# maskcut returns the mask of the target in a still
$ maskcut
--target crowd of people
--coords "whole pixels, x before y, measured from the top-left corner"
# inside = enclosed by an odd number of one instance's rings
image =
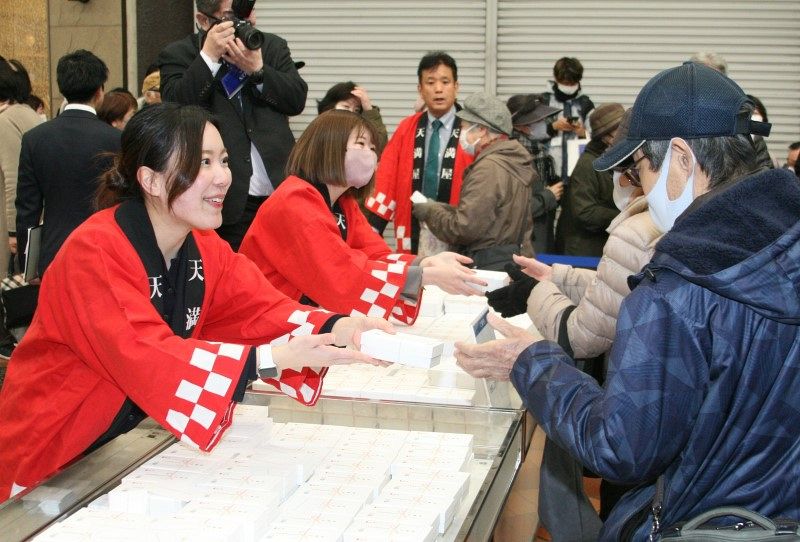
[[[554,540],[639,540],[715,507],[739,505],[766,515],[800,519],[800,435],[800,402],[792,392],[800,383],[800,142],[790,145],[785,165],[776,164],[766,149],[770,126],[764,105],[727,76],[721,56],[704,52],[655,75],[639,92],[633,107],[592,101],[582,90],[583,67],[577,58],[559,58],[547,91],[500,98],[482,91],[460,100],[457,61],[443,50],[424,54],[416,70],[421,105],[389,133],[365,86],[349,81],[337,82],[317,101],[319,114],[295,142],[288,119],[304,110],[308,88],[282,37],[266,33],[256,47],[242,41],[231,20],[236,15],[255,25],[254,14],[232,13],[231,0],[196,0],[198,32],[165,47],[145,76],[140,99],[121,87],[105,92],[109,69],[92,51],[78,50],[60,58],[55,75],[66,105],[52,120],[42,120],[23,64],[0,57],[0,178],[4,191],[0,268],[14,276],[35,259],[38,307],[22,340],[0,325],[0,354],[13,350],[0,397],[0,501],[32,487],[65,465],[151,417],[190,446],[209,451],[218,442],[249,382],[261,378],[307,406],[316,402],[331,364],[382,363],[357,351],[362,330],[394,331],[389,319],[412,324],[429,284],[454,294],[481,295],[475,268],[509,271],[513,283],[489,294],[489,304],[504,317],[527,313],[534,325],[522,330],[493,315],[490,322],[505,338],[481,344],[457,344],[457,362],[474,377],[510,380],[548,437],[541,468],[539,515]],[[599,257],[596,270],[541,262],[542,253]],[[585,469],[602,477],[599,517],[581,488]],[[577,138],[586,145],[571,169],[569,150]],[[36,255],[27,236],[39,226],[42,234]],[[394,248],[382,236],[391,221]]]

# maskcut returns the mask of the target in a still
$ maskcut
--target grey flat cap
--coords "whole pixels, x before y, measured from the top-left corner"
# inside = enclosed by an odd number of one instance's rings
[[[512,122],[511,115],[505,103],[496,97],[486,92],[479,92],[470,96],[464,101],[462,110],[455,113],[458,117],[470,122],[486,126],[494,130],[510,136],[512,132]]]

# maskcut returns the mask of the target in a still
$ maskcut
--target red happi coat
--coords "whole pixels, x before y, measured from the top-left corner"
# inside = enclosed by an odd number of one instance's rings
[[[316,333],[332,314],[300,305],[274,290],[251,261],[235,253],[213,232],[192,232],[202,259],[204,295],[196,327],[188,340],[175,335],[153,306],[149,281],[141,259],[115,220],[113,208],[95,214],[69,236],[44,277],[34,322],[12,356],[0,398],[0,501],[39,482],[81,454],[107,430],[127,397],[187,445],[210,451],[231,422],[234,404],[231,399],[252,345],[287,342],[293,335]],[[285,370],[273,384],[305,404],[314,404],[319,396],[323,374],[306,368],[301,372]]]
[[[346,219],[346,239],[343,238],[331,209],[320,191],[306,181],[295,176],[289,176],[260,208],[241,245],[240,252],[253,260],[272,285],[292,299],[300,299],[304,294],[325,309],[346,314],[387,318],[391,315],[404,323],[413,324],[419,309],[419,302],[404,301],[401,296],[413,255],[393,254],[382,238],[374,232],[352,196],[345,194],[338,200]]]
[[[368,210],[387,221],[394,221],[398,253],[411,253],[411,217],[412,203],[410,199],[413,189],[412,175],[413,169],[416,128],[421,116],[428,113],[422,112],[405,118],[398,126],[382,153],[376,174],[376,183],[373,196],[367,199],[365,205]],[[458,205],[464,170],[474,159],[457,145],[449,203],[454,206]]]

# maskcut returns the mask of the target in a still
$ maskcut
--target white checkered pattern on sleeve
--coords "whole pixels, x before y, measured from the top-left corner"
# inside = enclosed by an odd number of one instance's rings
[[[404,301],[401,296],[407,277],[408,265],[413,261],[414,257],[406,254],[389,254],[381,260],[368,262],[369,276],[365,282],[365,286],[359,298],[354,301],[354,306],[350,313],[351,316],[367,316],[384,318],[388,319],[390,315],[394,316],[404,323],[415,320],[417,312],[416,304]]]
[[[309,367],[305,367],[300,371],[285,368],[277,378],[267,378],[263,380],[276,388],[286,395],[305,405],[314,406],[321,392],[323,378],[328,368],[322,368],[319,372]],[[305,311],[296,310],[288,317],[287,322],[295,326],[293,330],[273,340],[269,343],[274,346],[288,343],[294,337],[309,335],[318,331],[322,324],[329,319],[332,313],[322,310]]]
[[[365,207],[385,220],[390,221],[393,219],[397,203],[386,194],[382,192],[378,192],[376,195],[367,199],[365,205]]]
[[[173,399],[165,415],[166,426],[174,431],[180,440],[195,448],[210,449],[226,424],[230,424],[229,415],[232,403],[230,399],[232,390],[241,374],[243,364],[249,349],[242,345],[208,342],[194,348],[186,371],[175,390]]]

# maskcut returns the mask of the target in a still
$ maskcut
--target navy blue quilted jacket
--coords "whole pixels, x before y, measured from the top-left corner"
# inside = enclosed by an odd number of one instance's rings
[[[740,505],[770,516],[800,518],[800,266],[800,184],[790,172],[775,170],[754,175],[695,201],[658,245],[652,262],[634,279],[640,282],[622,305],[605,388],[580,371],[556,344],[542,340],[521,353],[512,370],[512,382],[548,435],[592,470],[610,480],[628,484],[642,484],[619,502],[604,526],[600,540],[646,540],[652,519],[649,509],[658,475],[666,475],[662,525],[666,526],[721,505]]]

